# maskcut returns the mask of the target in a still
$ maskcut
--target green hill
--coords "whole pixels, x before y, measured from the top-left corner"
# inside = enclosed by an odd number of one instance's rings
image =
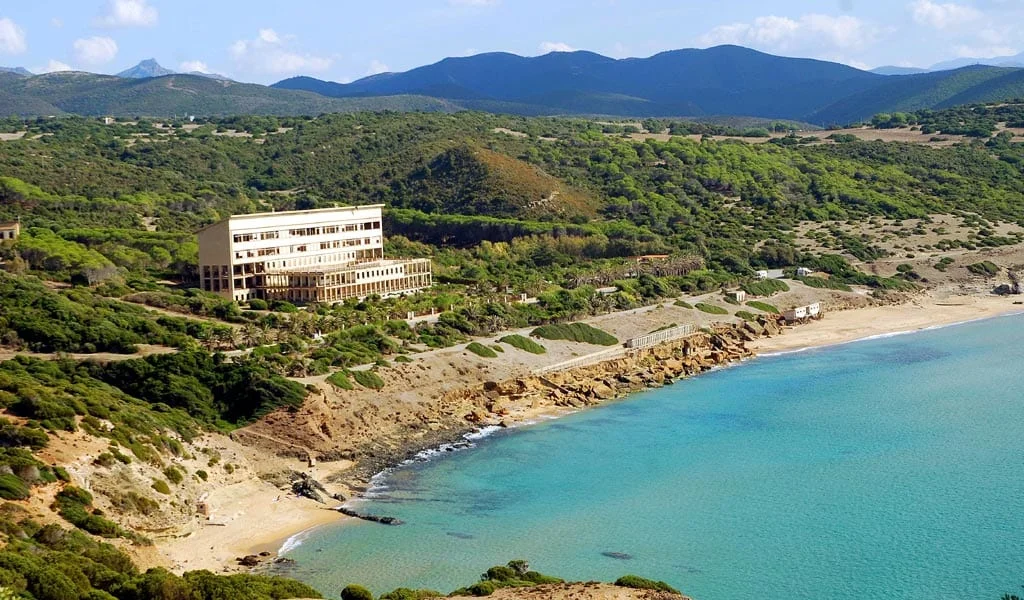
[[[430,111],[451,111],[458,108],[443,100],[402,95],[385,98],[329,98],[308,92],[275,89],[255,84],[246,84],[191,75],[171,75],[153,78],[131,79],[77,72],[62,72],[30,77],[1,74],[3,85],[0,89],[0,115],[47,115],[65,112],[89,116],[165,116],[188,114],[211,116],[242,114],[265,115],[313,115],[331,112],[350,112],[366,110]]]

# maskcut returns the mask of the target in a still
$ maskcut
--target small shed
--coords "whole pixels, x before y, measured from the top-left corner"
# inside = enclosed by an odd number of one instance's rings
[[[744,302],[747,296],[745,291],[741,290],[736,290],[734,291],[730,291],[726,293],[726,296],[738,302]]]
[[[799,267],[796,272],[797,277],[806,277],[811,275],[815,272],[813,270],[805,267]]]
[[[785,311],[783,315],[786,321],[795,321],[807,318],[808,314],[808,306],[801,306]]]
[[[806,309],[807,316],[813,318],[819,316],[821,311],[820,303],[814,303],[807,306]]]
[[[20,221],[16,221],[12,222],[8,222],[0,223],[0,241],[13,240],[19,236],[21,227]]]
[[[756,279],[759,280],[765,280],[769,279],[769,272],[766,270],[760,270],[756,271]]]

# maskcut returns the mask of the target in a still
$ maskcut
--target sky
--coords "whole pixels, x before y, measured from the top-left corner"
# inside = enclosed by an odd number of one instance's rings
[[[172,70],[221,73],[239,81],[270,83],[299,74],[343,82],[386,71],[403,71],[446,58],[500,50],[530,56],[554,51],[587,50],[618,58],[651,56],[659,51],[733,43],[780,55],[819,58],[866,68],[889,65],[922,67],[953,58],[1014,55],[1024,49],[1024,0],[673,0],[195,0],[0,0],[0,66],[22,66],[36,73],[70,69],[114,74],[150,57]]]

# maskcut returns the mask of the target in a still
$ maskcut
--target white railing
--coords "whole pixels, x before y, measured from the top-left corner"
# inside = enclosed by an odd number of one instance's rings
[[[608,360],[625,356],[626,352],[624,347],[620,346],[614,348],[583,356],[551,365],[536,369],[533,372],[538,375],[560,371],[568,370],[584,366],[588,366]]]
[[[655,332],[627,340],[625,347],[629,349],[639,349],[651,347],[666,342],[686,337],[694,334],[697,328],[692,324],[686,324]]]

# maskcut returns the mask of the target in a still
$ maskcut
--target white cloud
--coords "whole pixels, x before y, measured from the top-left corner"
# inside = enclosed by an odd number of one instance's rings
[[[76,59],[80,63],[88,65],[98,65],[107,63],[114,59],[118,52],[118,48],[117,44],[113,39],[108,37],[94,36],[94,37],[75,40],[73,44]]]
[[[282,37],[275,30],[268,28],[259,30],[257,37],[251,40],[239,40],[230,45],[229,52],[240,68],[253,72],[273,74],[293,74],[301,72],[317,72],[327,70],[334,63],[332,59],[298,52],[290,48],[291,36]]]
[[[545,54],[552,52],[574,52],[576,49],[564,42],[556,42],[544,41],[539,46],[539,50]]]
[[[822,14],[807,14],[796,19],[772,15],[759,17],[748,23],[735,23],[716,27],[698,39],[700,44],[707,46],[726,44],[746,45],[776,51],[801,51],[821,54],[823,50],[838,49],[847,50],[865,47],[878,37],[877,29],[855,17],[845,15],[836,17]]]
[[[375,75],[383,73],[386,73],[391,71],[390,67],[386,64],[376,59],[371,61],[370,65],[367,71],[367,75]]]
[[[19,54],[25,52],[27,48],[26,37],[24,31],[15,22],[8,18],[0,18],[0,53],[13,54]]]
[[[917,0],[909,5],[915,22],[938,29],[947,29],[960,26],[978,20],[983,16],[981,12],[970,6],[953,3],[939,3],[928,0]]]
[[[149,5],[147,0],[109,0],[106,13],[94,21],[95,25],[102,27],[148,27],[156,24],[159,16],[157,9]]]
[[[196,72],[209,74],[211,71],[206,63],[202,61],[194,60],[196,61],[185,61],[179,64],[179,71],[186,73]]]
[[[959,45],[954,48],[957,57],[962,58],[993,58],[1010,56],[1018,53],[1018,49],[1010,46],[981,46]]]
[[[70,65],[53,59],[50,59],[45,67],[38,67],[32,70],[37,73],[49,73],[67,71],[72,71],[73,69]]]

